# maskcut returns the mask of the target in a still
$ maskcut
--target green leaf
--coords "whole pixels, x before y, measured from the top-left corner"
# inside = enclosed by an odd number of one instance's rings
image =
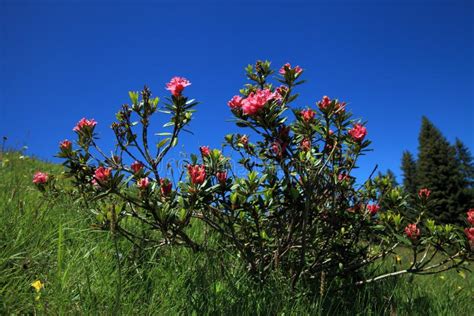
[[[170,141],[170,138],[166,138],[162,140],[157,144],[158,149],[159,148],[163,147],[166,143]]]
[[[129,96],[131,101],[134,105],[138,103],[138,92],[129,91]]]

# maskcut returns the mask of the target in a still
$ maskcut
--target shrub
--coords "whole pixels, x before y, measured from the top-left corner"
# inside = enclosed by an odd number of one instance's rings
[[[261,283],[275,270],[294,286],[299,283],[323,292],[329,283],[343,289],[350,285],[359,285],[406,273],[429,274],[462,267],[462,262],[472,259],[470,231],[453,225],[439,225],[425,216],[430,206],[429,189],[421,190],[414,209],[408,207],[404,193],[390,185],[390,179],[369,177],[362,185],[351,175],[359,157],[367,152],[370,144],[364,122],[353,119],[344,102],[324,96],[315,106],[301,108],[290,106],[298,97],[293,90],[301,84],[302,68],[285,64],[275,77],[269,61],[258,61],[245,69],[249,82],[227,103],[237,125],[248,132],[225,136],[225,144],[233,153],[228,157],[218,150],[202,146],[199,155],[192,155],[185,169],[177,171],[188,176],[173,188],[171,180],[160,176],[158,167],[190,121],[197,102],[188,99],[182,92],[192,83],[183,78],[175,77],[166,86],[171,93],[162,109],[158,107],[159,99],[151,97],[151,91],[146,87],[140,93],[130,92],[131,105],[123,105],[112,128],[116,137],[115,153],[108,157],[98,146],[94,120],[82,119],[74,129],[77,135],[76,148],[68,141],[61,142],[59,157],[64,158],[65,173],[72,178],[75,193],[96,216],[100,227],[121,235],[138,245],[144,243],[162,247],[187,246],[195,252],[214,253],[229,253],[245,265],[250,276]],[[374,275],[373,263],[395,254],[401,245],[412,249],[413,260],[409,267],[381,275]],[[172,127],[172,132],[157,133],[163,139],[157,143],[158,152],[152,154],[148,141],[149,120],[158,111],[171,117],[164,127]],[[191,236],[189,227],[199,221],[204,232],[199,236]],[[238,156],[238,167],[245,175],[238,176],[232,162]],[[444,259],[433,262],[439,253]],[[214,242],[202,236],[212,236]],[[41,188],[49,187],[41,182]]]

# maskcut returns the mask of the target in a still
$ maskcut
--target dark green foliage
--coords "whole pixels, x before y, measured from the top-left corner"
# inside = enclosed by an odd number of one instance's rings
[[[464,145],[460,139],[456,139],[455,144],[451,145],[438,129],[424,116],[419,136],[418,160],[415,160],[410,152],[405,151],[402,157],[403,185],[406,192],[416,199],[418,190],[422,188],[428,188],[433,192],[430,197],[433,216],[439,221],[445,223],[461,223],[465,212],[474,205],[474,164],[470,150]]]
[[[456,151],[436,127],[424,116],[419,136],[419,149],[416,174],[417,172],[416,182],[419,188],[429,188],[432,192],[431,198],[432,202],[432,215],[440,221],[446,223],[459,223],[464,212],[465,206],[461,204],[465,183],[458,160],[456,158]]]
[[[408,151],[403,152],[401,170],[402,168],[404,178],[403,179],[403,185],[406,192],[414,196],[417,190],[416,179],[416,163],[413,155]]]
[[[464,183],[464,187],[461,193],[460,199],[461,211],[462,212],[473,207],[474,205],[474,165],[472,156],[470,150],[463,144],[461,140],[457,138],[454,145],[456,152],[456,158],[458,162],[461,173],[463,177]]]
[[[470,151],[464,144],[460,139],[456,138],[454,146],[456,151],[456,158],[458,162],[460,169],[465,181],[468,188],[473,188],[474,184],[474,165],[472,156]]]

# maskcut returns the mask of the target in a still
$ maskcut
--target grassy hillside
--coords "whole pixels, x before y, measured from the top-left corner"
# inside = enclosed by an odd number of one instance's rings
[[[440,276],[404,277],[361,289],[347,297],[337,296],[311,297],[300,295],[291,295],[289,288],[279,282],[277,276],[266,287],[259,287],[246,278],[242,268],[230,257],[221,265],[211,258],[192,254],[186,249],[169,249],[159,250],[152,248],[140,252],[127,240],[114,238],[109,232],[99,231],[93,228],[93,217],[68,195],[53,199],[45,199],[31,184],[32,175],[37,169],[55,173],[61,172],[61,166],[48,164],[29,158],[20,159],[20,154],[12,152],[4,154],[0,161],[0,314],[120,314],[196,314],[243,314],[247,315],[264,314],[293,315],[312,314],[344,314],[377,315],[382,314],[417,315],[469,315],[472,311],[471,303],[474,298],[474,279],[472,274],[458,274],[455,270]],[[30,283],[39,280],[45,284],[38,294]]]

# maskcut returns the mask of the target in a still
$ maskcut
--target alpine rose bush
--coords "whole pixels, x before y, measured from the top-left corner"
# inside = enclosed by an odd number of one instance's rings
[[[369,151],[370,142],[365,124],[351,116],[344,102],[324,96],[321,100],[297,100],[296,87],[302,84],[303,68],[285,63],[276,73],[267,60],[245,67],[248,82],[226,103],[236,124],[243,132],[225,136],[222,150],[202,146],[186,160],[185,168],[168,169],[164,172],[158,168],[172,148],[176,147],[180,133],[191,121],[197,102],[184,96],[185,88],[192,84],[182,77],[175,77],[165,86],[169,93],[165,105],[158,107],[160,100],[146,87],[140,92],[129,92],[130,104],[122,105],[112,126],[116,141],[113,152],[109,155],[99,147],[94,120],[82,119],[74,129],[77,135],[76,143],[61,143],[58,156],[64,159],[66,174],[72,179],[76,196],[97,218],[97,227],[119,234],[135,244],[151,244],[156,247],[184,247],[211,255],[214,260],[219,260],[218,254],[227,253],[248,270],[249,275],[260,284],[275,272],[294,286],[302,284],[323,294],[329,284],[334,288],[342,290],[406,273],[429,274],[453,268],[464,269],[463,262],[472,259],[473,232],[471,228],[439,224],[425,216],[430,206],[429,189],[422,189],[414,208],[407,209],[407,195],[385,178],[356,179],[353,175],[358,159]],[[413,252],[413,262],[399,271],[384,271],[372,268],[376,262],[395,256],[402,247]],[[158,112],[168,116],[165,132],[150,131],[151,117]],[[200,221],[203,232],[204,240],[190,233],[189,226]],[[48,182],[47,176],[38,174],[34,179],[35,183]],[[468,210],[467,224],[473,226],[474,211]],[[442,256],[442,261],[432,262],[434,255]],[[207,237],[213,235],[215,242],[209,243]],[[237,165],[230,164],[235,158]]]

